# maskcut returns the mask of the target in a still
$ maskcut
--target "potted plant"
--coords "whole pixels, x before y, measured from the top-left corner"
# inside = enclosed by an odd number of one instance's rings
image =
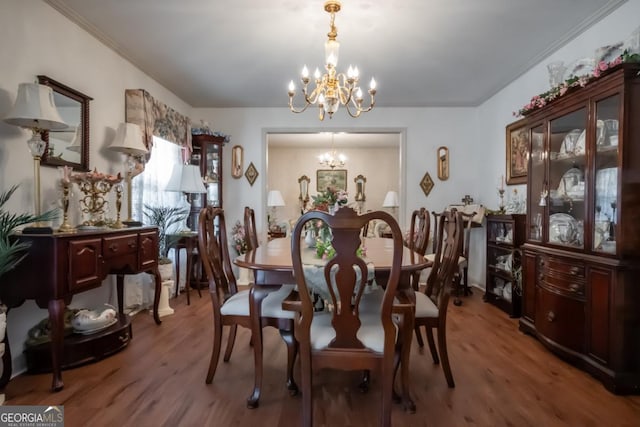
[[[6,210],[4,206],[19,186],[14,185],[7,191],[0,193],[0,279],[7,272],[13,269],[23,260],[30,245],[26,242],[10,241],[9,236],[20,226],[34,222],[49,221],[57,218],[57,212],[54,210],[48,211],[41,215],[36,216],[29,214],[13,214]],[[0,340],[5,344],[6,338],[6,306],[0,303]],[[3,367],[5,354],[3,345],[0,355]],[[4,400],[4,395],[0,396],[0,405]]]
[[[186,219],[188,215],[188,210],[181,207],[155,206],[145,204],[143,213],[149,225],[154,225],[158,227],[158,250],[159,257],[158,261],[160,270],[162,265],[168,265],[167,270],[171,271],[168,278],[161,272],[161,276],[163,280],[171,279],[172,271],[171,260],[167,257],[168,253],[167,236],[168,231],[175,225],[180,223]]]

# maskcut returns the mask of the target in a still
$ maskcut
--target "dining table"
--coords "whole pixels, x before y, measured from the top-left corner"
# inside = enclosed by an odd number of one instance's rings
[[[254,273],[254,282],[249,296],[252,337],[254,353],[255,370],[253,391],[247,401],[248,407],[257,407],[260,398],[263,375],[263,346],[261,318],[261,310],[262,302],[270,292],[276,291],[282,284],[296,284],[293,274],[293,267],[290,237],[272,240],[236,258],[234,262],[237,266],[248,269]],[[363,258],[369,264],[373,264],[376,283],[382,286],[387,283],[392,263],[393,251],[393,239],[378,237],[362,238]],[[411,285],[411,274],[429,267],[433,264],[419,254],[406,247],[403,251],[400,280],[397,291],[407,294],[411,300],[415,301],[414,291]],[[316,248],[304,248],[308,253],[302,253],[303,259],[311,259],[315,257]]]

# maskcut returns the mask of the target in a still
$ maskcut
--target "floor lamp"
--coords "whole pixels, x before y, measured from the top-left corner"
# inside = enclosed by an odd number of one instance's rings
[[[126,166],[127,170],[126,174],[127,192],[127,218],[122,224],[129,226],[141,226],[142,222],[133,220],[132,215],[132,179],[134,170],[137,162],[136,157],[140,157],[148,153],[148,150],[144,144],[142,138],[142,133],[140,128],[137,124],[129,123],[120,123],[118,127],[114,141],[108,148],[113,151],[123,153],[127,155]]]
[[[40,163],[46,144],[41,137],[41,132],[46,130],[63,129],[67,127],[58,112],[53,100],[53,92],[51,87],[35,83],[20,83],[16,101],[10,114],[4,119],[6,123],[28,129],[32,131],[32,138],[27,142],[33,158],[34,178],[34,208],[36,217],[41,215],[40,180]],[[34,227],[25,228],[22,233],[53,233],[53,229],[36,222]]]

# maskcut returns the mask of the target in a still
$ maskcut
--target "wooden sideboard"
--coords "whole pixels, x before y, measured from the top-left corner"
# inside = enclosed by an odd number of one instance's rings
[[[161,323],[158,313],[161,284],[160,276],[158,272],[158,227],[133,227],[135,228],[81,231],[70,233],[38,234],[17,234],[11,237],[31,244],[26,257],[15,269],[7,273],[0,288],[0,300],[10,308],[20,306],[26,300],[35,300],[38,307],[48,309],[51,328],[51,364],[53,372],[52,391],[61,390],[64,386],[61,375],[61,363],[63,359],[64,341],[64,311],[74,295],[100,286],[108,274],[117,274],[118,307],[121,317],[123,312],[123,291],[124,275],[145,272],[155,275],[155,295],[153,309],[154,318],[157,325]],[[6,349],[4,360],[4,370],[0,379],[0,387],[4,388],[11,376],[11,358],[8,340],[5,337]]]

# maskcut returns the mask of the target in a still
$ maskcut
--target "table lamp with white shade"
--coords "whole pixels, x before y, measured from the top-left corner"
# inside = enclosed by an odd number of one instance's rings
[[[207,192],[201,175],[200,174],[200,168],[196,165],[186,165],[176,164],[172,170],[172,174],[164,191],[170,191],[181,192],[185,194],[185,197],[183,205],[186,209],[191,210],[193,200],[189,201],[189,194],[203,194]],[[181,232],[192,230],[193,231],[197,226],[197,217],[192,217],[192,227],[190,228],[183,224]],[[194,216],[190,214],[190,217]]]
[[[281,193],[279,190],[272,190],[268,192],[267,202],[267,206],[271,209],[271,213],[268,220],[269,226],[270,231],[280,231],[278,225],[277,219],[276,212],[277,207],[285,206],[285,203]]]
[[[81,153],[82,149],[82,129],[80,125],[79,124],[76,128],[75,132],[70,144],[67,148],[67,150],[78,153]]]
[[[148,149],[144,144],[141,130],[139,125],[131,123],[120,123],[117,130],[114,140],[108,148],[113,151],[123,153],[127,155],[126,165],[127,169],[126,175],[127,189],[127,218],[123,223],[129,226],[139,226],[143,224],[139,221],[133,220],[132,215],[132,179],[134,170],[137,162],[136,157],[140,157],[148,153]]]
[[[388,191],[384,199],[382,206],[385,208],[391,208],[391,212],[392,216],[396,217],[396,209],[399,205],[399,199],[398,195],[396,191]]]
[[[18,88],[17,98],[10,114],[3,119],[6,123],[28,129],[32,131],[32,138],[27,142],[33,158],[34,172],[34,207],[36,217],[41,215],[40,183],[40,163],[46,144],[41,137],[41,132],[47,130],[65,129],[67,125],[60,116],[56,108],[53,98],[53,92],[51,87],[35,83],[21,83]],[[37,223],[36,226],[22,231],[27,232],[52,233],[52,227],[44,227]]]

